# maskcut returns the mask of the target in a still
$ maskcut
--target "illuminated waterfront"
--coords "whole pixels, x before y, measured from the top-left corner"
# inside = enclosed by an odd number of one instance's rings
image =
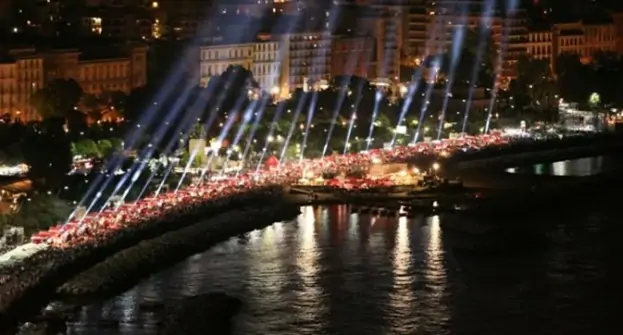
[[[87,307],[81,319],[87,327],[72,328],[70,333],[97,334],[155,334],[155,330],[146,330],[144,326],[154,318],[137,307],[143,301],[159,301],[213,291],[222,291],[241,298],[246,306],[236,320],[236,334],[477,334],[526,334],[550,334],[554,332],[580,334],[614,329],[618,317],[614,308],[621,298],[616,288],[623,277],[618,256],[623,249],[614,233],[618,230],[616,216],[597,208],[566,216],[560,214],[538,218],[530,224],[548,224],[549,247],[542,249],[527,248],[511,255],[481,254],[475,255],[454,249],[444,241],[438,216],[410,220],[352,215],[345,207],[315,208],[305,207],[297,222],[280,223],[250,234],[246,240],[235,238],[208,251],[194,256],[166,271],[155,275],[132,290],[103,305]],[[102,315],[127,322],[120,331],[98,330],[88,327]]]

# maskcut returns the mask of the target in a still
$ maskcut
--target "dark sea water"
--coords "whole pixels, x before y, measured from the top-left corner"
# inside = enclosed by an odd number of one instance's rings
[[[167,270],[153,276],[133,289],[105,303],[85,307],[80,314],[80,325],[70,327],[68,334],[157,334],[153,316],[138,307],[143,301],[161,301],[220,290],[243,300],[245,308],[236,319],[236,335],[342,334],[346,335],[445,334],[487,335],[492,334],[622,334],[623,320],[619,311],[623,303],[623,292],[620,287],[623,277],[623,221],[620,217],[620,199],[606,197],[602,199],[587,199],[586,206],[559,207],[552,214],[534,213],[534,219],[524,222],[547,231],[548,241],[546,247],[538,248],[528,244],[509,253],[476,253],[456,248],[444,235],[441,216],[411,219],[381,218],[352,214],[347,206],[319,207],[304,207],[297,221],[276,223],[265,229],[248,234],[246,239],[234,238],[203,253],[195,255]],[[101,318],[123,320],[119,328],[104,331],[93,326]],[[500,224],[509,218],[500,217]]]
[[[608,173],[623,168],[623,156],[607,155],[609,156],[588,157],[584,158],[532,165],[522,166],[506,169],[511,173],[518,173],[540,175],[563,176],[575,176],[579,177],[596,175],[602,173]]]

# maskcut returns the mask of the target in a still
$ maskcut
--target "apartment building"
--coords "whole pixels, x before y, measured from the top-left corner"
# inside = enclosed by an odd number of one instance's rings
[[[527,53],[526,43],[529,39],[529,32],[527,27],[528,23],[526,10],[521,9],[516,9],[516,10],[505,15],[502,20],[503,33],[507,34],[506,47],[506,52],[504,56],[504,62],[502,65],[502,75],[504,81],[508,82],[517,77],[516,64],[518,59]]]
[[[151,39],[154,35],[154,29],[155,20],[148,11],[147,9],[139,7],[126,8],[122,7],[94,7],[92,8],[87,8],[82,15],[81,20],[81,28],[83,35],[92,35],[122,39],[128,41],[138,41]]]
[[[146,48],[142,46],[130,46],[125,52],[112,57],[98,57],[88,55],[76,49],[66,50],[38,50],[31,48],[10,50],[0,61],[0,114],[9,114],[12,118],[24,121],[37,120],[39,116],[30,104],[30,96],[49,82],[55,79],[74,79],[79,83],[85,93],[98,95],[106,91],[121,91],[128,93],[134,88],[146,85]]]
[[[578,22],[573,23],[565,23],[557,24],[552,27],[552,43],[553,55],[556,56],[562,54],[575,54],[585,57],[585,46],[584,31],[582,23]]]
[[[288,91],[286,83],[287,76],[283,70],[282,62],[284,59],[284,51],[281,47],[282,43],[275,41],[266,41],[253,44],[253,61],[251,69],[255,79],[262,89],[273,94],[278,94],[287,95]]]
[[[248,15],[253,16],[260,16],[272,13],[275,14],[293,14],[304,9],[304,5],[301,1],[295,0],[234,0],[216,4],[216,12],[226,14]]]
[[[616,13],[612,14],[613,25],[615,30],[614,32],[615,40],[615,49],[618,54],[623,54],[623,12],[619,12],[621,13]]]
[[[286,82],[287,77],[284,64],[287,63],[287,53],[282,49],[283,45],[278,41],[265,40],[259,41],[240,43],[231,43],[223,41],[217,41],[209,45],[202,45],[198,47],[199,58],[198,81],[199,85],[206,87],[211,79],[222,74],[229,66],[239,65],[252,72],[261,89],[276,94],[288,94],[288,88]],[[197,71],[191,71],[192,74]]]
[[[363,13],[360,20],[362,28],[361,34],[374,37],[375,53],[372,59],[376,65],[374,71],[369,72],[369,79],[377,83],[388,83],[398,81],[400,77],[400,67],[402,58],[404,25],[403,23],[405,7],[399,6],[380,6],[376,7],[372,7],[368,13]]]
[[[532,29],[528,32],[526,41],[524,46],[527,54],[536,59],[545,59],[549,60],[551,65],[555,67],[555,62],[557,57],[562,54],[574,54],[579,56],[583,62],[591,62],[594,55],[599,52],[620,52],[617,48],[617,32],[616,25],[611,23],[591,23],[578,21],[574,22],[555,24],[551,27],[539,29]]]
[[[292,33],[274,34],[262,34],[259,38],[266,40],[279,41],[284,49],[283,70],[287,75],[285,82],[286,89],[290,91],[297,88],[301,88],[307,90],[325,84],[331,77],[331,50],[332,36],[327,32],[315,29],[308,32],[299,31]]]
[[[375,65],[373,61],[375,51],[374,38],[367,36],[334,36],[331,53],[331,77],[342,76],[357,76],[363,78],[369,78],[371,73],[376,72]]]
[[[30,104],[30,96],[45,84],[45,74],[43,68],[43,59],[35,54],[34,49],[21,49],[19,50],[13,50],[0,61],[0,114],[11,116],[12,119],[27,121],[37,119],[38,116]]]
[[[551,62],[553,58],[553,33],[551,29],[543,29],[541,30],[533,30],[528,32],[528,38],[525,44],[526,52],[530,56],[535,59],[545,59]]]
[[[120,91],[128,94],[133,89],[146,85],[147,48],[143,46],[135,46],[130,48],[125,53],[110,57],[103,58],[93,54],[81,53],[78,59],[75,79],[76,79],[86,93],[97,95],[107,91]]]
[[[428,38],[429,14],[427,7],[422,3],[409,6],[406,11],[406,18],[403,22],[403,27],[404,33],[403,38],[404,56],[403,63],[408,66],[417,66],[421,61],[422,57],[428,53],[426,47]]]

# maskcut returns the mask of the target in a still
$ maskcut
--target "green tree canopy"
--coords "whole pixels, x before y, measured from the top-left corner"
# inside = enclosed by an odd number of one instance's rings
[[[12,165],[19,164],[24,162],[24,158],[18,143],[6,148],[0,152],[0,164]]]
[[[101,156],[106,157],[112,155],[115,151],[111,142],[111,141],[106,139],[102,139],[97,142],[98,149]]]
[[[21,143],[21,150],[26,164],[30,166],[29,176],[33,183],[33,188],[37,189],[54,190],[62,186],[71,168],[72,163],[71,142],[64,131],[60,122],[56,122],[55,125],[47,125],[41,133],[33,132],[26,134]]]
[[[111,138],[107,139],[109,140],[111,144],[114,151],[120,151],[124,150],[124,145],[123,140],[122,140],[118,138]]]
[[[510,87],[510,93],[514,100],[514,105],[519,108],[527,106],[543,108],[552,106],[556,104],[557,86],[549,61],[542,59],[535,59],[525,56],[521,56],[517,62],[517,78],[512,81]]]
[[[451,62],[456,61],[456,66],[454,69],[454,82],[459,85],[466,84],[472,80],[473,74],[473,70],[477,65],[479,70],[476,79],[478,84],[488,86],[492,84],[495,73],[495,65],[497,52],[495,44],[492,38],[492,33],[489,29],[482,30],[478,27],[474,29],[465,28],[464,39],[458,53],[453,57],[452,48],[442,55],[440,63],[440,71],[447,78],[452,70]],[[434,58],[427,58],[423,64],[430,67],[433,63]],[[480,60],[478,57],[480,53]]]
[[[40,89],[33,94],[30,99],[31,104],[43,119],[63,118],[71,124],[75,125],[84,120],[84,115],[77,110],[77,106],[83,94],[82,88],[74,79],[55,79],[46,86]]]
[[[53,226],[64,222],[70,214],[72,209],[69,204],[55,196],[46,194],[34,194],[30,196],[22,198],[18,211],[9,217],[8,223],[13,226],[24,227],[25,231],[29,233],[33,233],[37,231],[46,229]]]
[[[72,143],[72,154],[77,156],[90,157],[100,157],[101,153],[97,144],[94,140],[88,139],[82,139]]]

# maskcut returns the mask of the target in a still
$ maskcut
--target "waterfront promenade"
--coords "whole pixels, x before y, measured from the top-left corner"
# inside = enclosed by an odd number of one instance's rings
[[[408,162],[421,155],[431,155],[437,157],[442,161],[455,154],[471,150],[475,152],[491,147],[504,148],[513,146],[507,139],[493,136],[470,139],[471,147],[464,142],[444,142],[428,143],[419,147],[401,148],[386,151],[380,150],[355,155],[331,157],[320,161],[305,161],[295,164],[285,164],[276,170],[268,169],[260,173],[252,172],[223,181],[193,186],[180,193],[148,198],[138,207],[129,207],[127,211],[134,210],[143,219],[135,221],[121,215],[107,217],[108,223],[95,215],[98,220],[84,219],[68,226],[73,230],[59,228],[45,240],[39,242],[32,256],[12,258],[27,265],[28,271],[24,271],[25,267],[21,265],[0,267],[4,275],[10,279],[0,286],[2,305],[2,311],[10,311],[20,300],[29,295],[24,292],[54,292],[54,288],[79,273],[110,256],[135,244],[141,239],[156,237],[166,231],[173,231],[189,225],[206,215],[206,206],[221,212],[227,210],[222,206],[222,196],[229,196],[230,200],[242,198],[246,195],[264,187],[283,190],[283,186],[291,184],[301,177],[304,170],[319,173],[327,169],[337,169],[380,162]],[[28,264],[29,259],[40,257],[41,254],[48,255],[46,262]],[[59,272],[72,269],[66,276],[58,277]],[[122,244],[113,236],[124,236]],[[563,146],[567,145],[563,140],[556,144]],[[271,201],[272,198],[263,196],[264,200]],[[99,230],[88,230],[94,226]],[[181,220],[188,224],[178,224]],[[115,247],[110,247],[111,239]],[[60,267],[57,258],[62,260]],[[14,254],[22,255],[15,250]],[[135,237],[127,237],[138,233]],[[84,238],[84,234],[88,234],[88,238]],[[10,315],[16,315],[13,311]]]

